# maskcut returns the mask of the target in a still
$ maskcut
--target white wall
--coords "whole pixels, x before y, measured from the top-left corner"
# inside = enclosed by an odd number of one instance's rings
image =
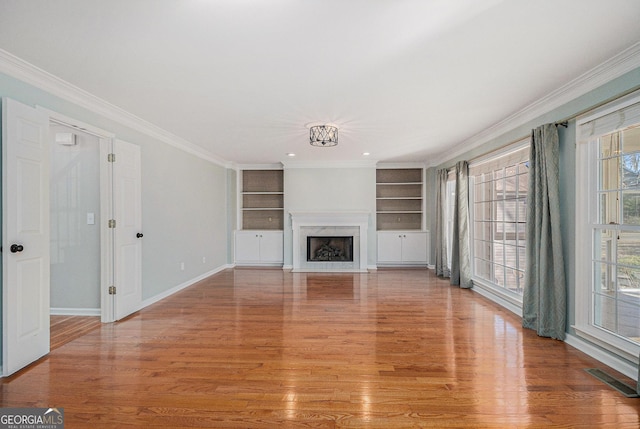
[[[292,241],[291,220],[288,212],[295,211],[367,211],[371,214],[369,218],[368,251],[368,266],[376,266],[375,195],[376,170],[374,166],[363,168],[285,168],[284,172],[285,210],[284,235],[284,266],[292,266]]]

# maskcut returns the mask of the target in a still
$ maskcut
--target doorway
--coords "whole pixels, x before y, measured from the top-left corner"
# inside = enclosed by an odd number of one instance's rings
[[[97,136],[66,125],[51,122],[50,131],[50,277],[50,306],[52,315],[101,316],[100,284],[101,280],[101,244],[100,229],[101,221],[100,180],[100,140]]]

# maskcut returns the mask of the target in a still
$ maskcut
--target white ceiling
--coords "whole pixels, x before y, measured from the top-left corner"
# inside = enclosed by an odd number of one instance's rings
[[[297,153],[296,161],[362,161],[362,152],[371,152],[370,159],[386,161],[427,161],[532,103],[640,41],[640,0],[123,0],[0,0],[0,48],[169,132],[228,161],[244,164],[273,163],[286,160],[289,152]],[[334,123],[340,128],[340,144],[333,148],[314,148],[308,144],[308,123]]]

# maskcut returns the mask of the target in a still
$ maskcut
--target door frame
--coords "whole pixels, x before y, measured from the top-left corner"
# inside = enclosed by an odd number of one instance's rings
[[[59,113],[36,105],[36,109],[45,112],[49,117],[49,122],[75,129],[93,135],[99,139],[99,146],[100,160],[99,164],[100,186],[100,274],[100,304],[101,322],[108,323],[116,320],[115,313],[114,296],[109,294],[109,286],[114,285],[114,280],[113,229],[108,228],[108,219],[112,219],[113,207],[113,179],[112,164],[107,162],[108,154],[113,153],[113,142],[115,138],[115,134]]]

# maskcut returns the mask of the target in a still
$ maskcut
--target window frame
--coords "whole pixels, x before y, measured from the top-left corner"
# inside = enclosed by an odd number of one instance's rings
[[[595,130],[594,122],[600,119],[640,103],[640,91],[621,98],[578,118],[576,122],[576,177],[575,246],[576,250],[575,259],[576,272],[575,289],[575,321],[572,327],[577,335],[603,348],[608,351],[632,362],[637,362],[640,354],[640,344],[595,324],[593,288],[596,281],[593,267],[595,247],[594,230],[603,225],[598,222],[598,201],[599,148],[598,142],[602,136],[626,129],[635,124],[623,123],[617,124],[604,131],[600,130],[592,136],[585,136],[583,131],[590,127]],[[625,228],[621,225],[617,225],[613,229]]]
[[[522,309],[522,294],[511,291],[507,287],[499,285],[481,277],[477,274],[475,261],[476,257],[476,214],[475,210],[476,198],[476,175],[471,173],[473,168],[486,163],[499,163],[501,158],[506,162],[501,166],[504,169],[512,165],[509,161],[509,155],[513,154],[519,151],[526,150],[530,147],[530,135],[500,149],[489,153],[472,161],[469,166],[470,170],[469,177],[469,203],[471,208],[469,212],[470,222],[470,251],[472,275],[472,280],[473,284],[478,286],[492,294],[497,296],[512,305],[518,308]],[[517,198],[512,200],[516,202],[516,208],[518,199]],[[526,247],[522,247],[522,251],[526,251]],[[524,267],[520,271],[524,274]],[[519,176],[517,171],[515,177]]]

